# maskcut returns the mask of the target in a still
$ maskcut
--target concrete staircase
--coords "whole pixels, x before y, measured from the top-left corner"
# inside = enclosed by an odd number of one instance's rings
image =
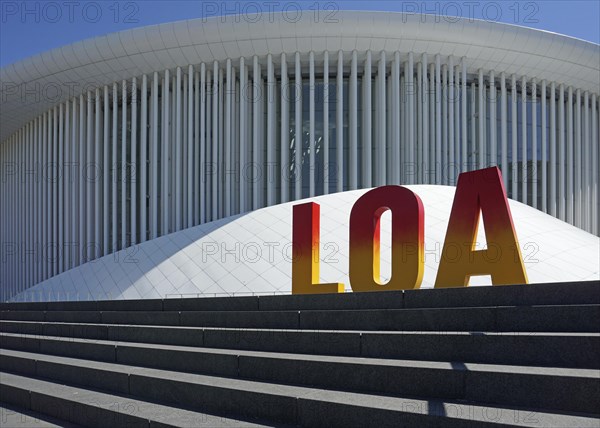
[[[33,303],[5,303],[0,305],[0,397],[4,426],[176,426],[195,427],[268,426],[413,427],[465,426],[599,427],[600,419],[600,282],[595,282],[331,295]]]

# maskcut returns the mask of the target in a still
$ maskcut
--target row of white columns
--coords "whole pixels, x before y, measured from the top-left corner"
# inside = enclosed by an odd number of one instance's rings
[[[95,89],[54,107],[19,130],[0,146],[2,163],[2,225],[3,261],[1,278],[3,299],[39,282],[82,263],[168,233],[273,204],[327,193],[388,184],[455,184],[459,172],[499,164],[510,196],[598,235],[598,95],[553,82],[481,70],[468,70],[466,59],[414,53],[341,51],[245,58],[181,67],[140,76]]]

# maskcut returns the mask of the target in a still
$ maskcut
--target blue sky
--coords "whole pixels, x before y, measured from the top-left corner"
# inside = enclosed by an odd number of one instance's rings
[[[319,19],[334,17],[337,10],[376,10],[432,13],[481,19],[526,26],[568,35],[600,44],[600,0],[486,1],[390,1],[286,1],[265,0],[255,1],[111,1],[18,1],[0,0],[0,67],[35,54],[80,40],[108,33],[157,23],[237,12],[248,13],[262,10],[265,15],[286,10],[290,17],[300,8]]]

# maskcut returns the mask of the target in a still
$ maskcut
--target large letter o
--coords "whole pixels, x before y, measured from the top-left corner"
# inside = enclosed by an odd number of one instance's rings
[[[401,186],[389,185],[370,190],[357,200],[352,209],[350,217],[350,235],[349,276],[351,286],[354,292],[413,289],[421,286],[424,268],[424,210],[420,198],[410,190]],[[380,216],[387,210],[391,210],[392,222],[392,275],[388,283],[382,284],[380,278]]]

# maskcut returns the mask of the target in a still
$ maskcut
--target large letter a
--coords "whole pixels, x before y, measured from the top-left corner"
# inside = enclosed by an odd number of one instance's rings
[[[500,171],[497,167],[459,174],[456,191],[435,285],[435,288],[467,286],[471,276],[491,275],[493,285],[523,284],[528,282],[510,211]],[[475,248],[480,211],[482,213],[488,249],[476,251]]]

